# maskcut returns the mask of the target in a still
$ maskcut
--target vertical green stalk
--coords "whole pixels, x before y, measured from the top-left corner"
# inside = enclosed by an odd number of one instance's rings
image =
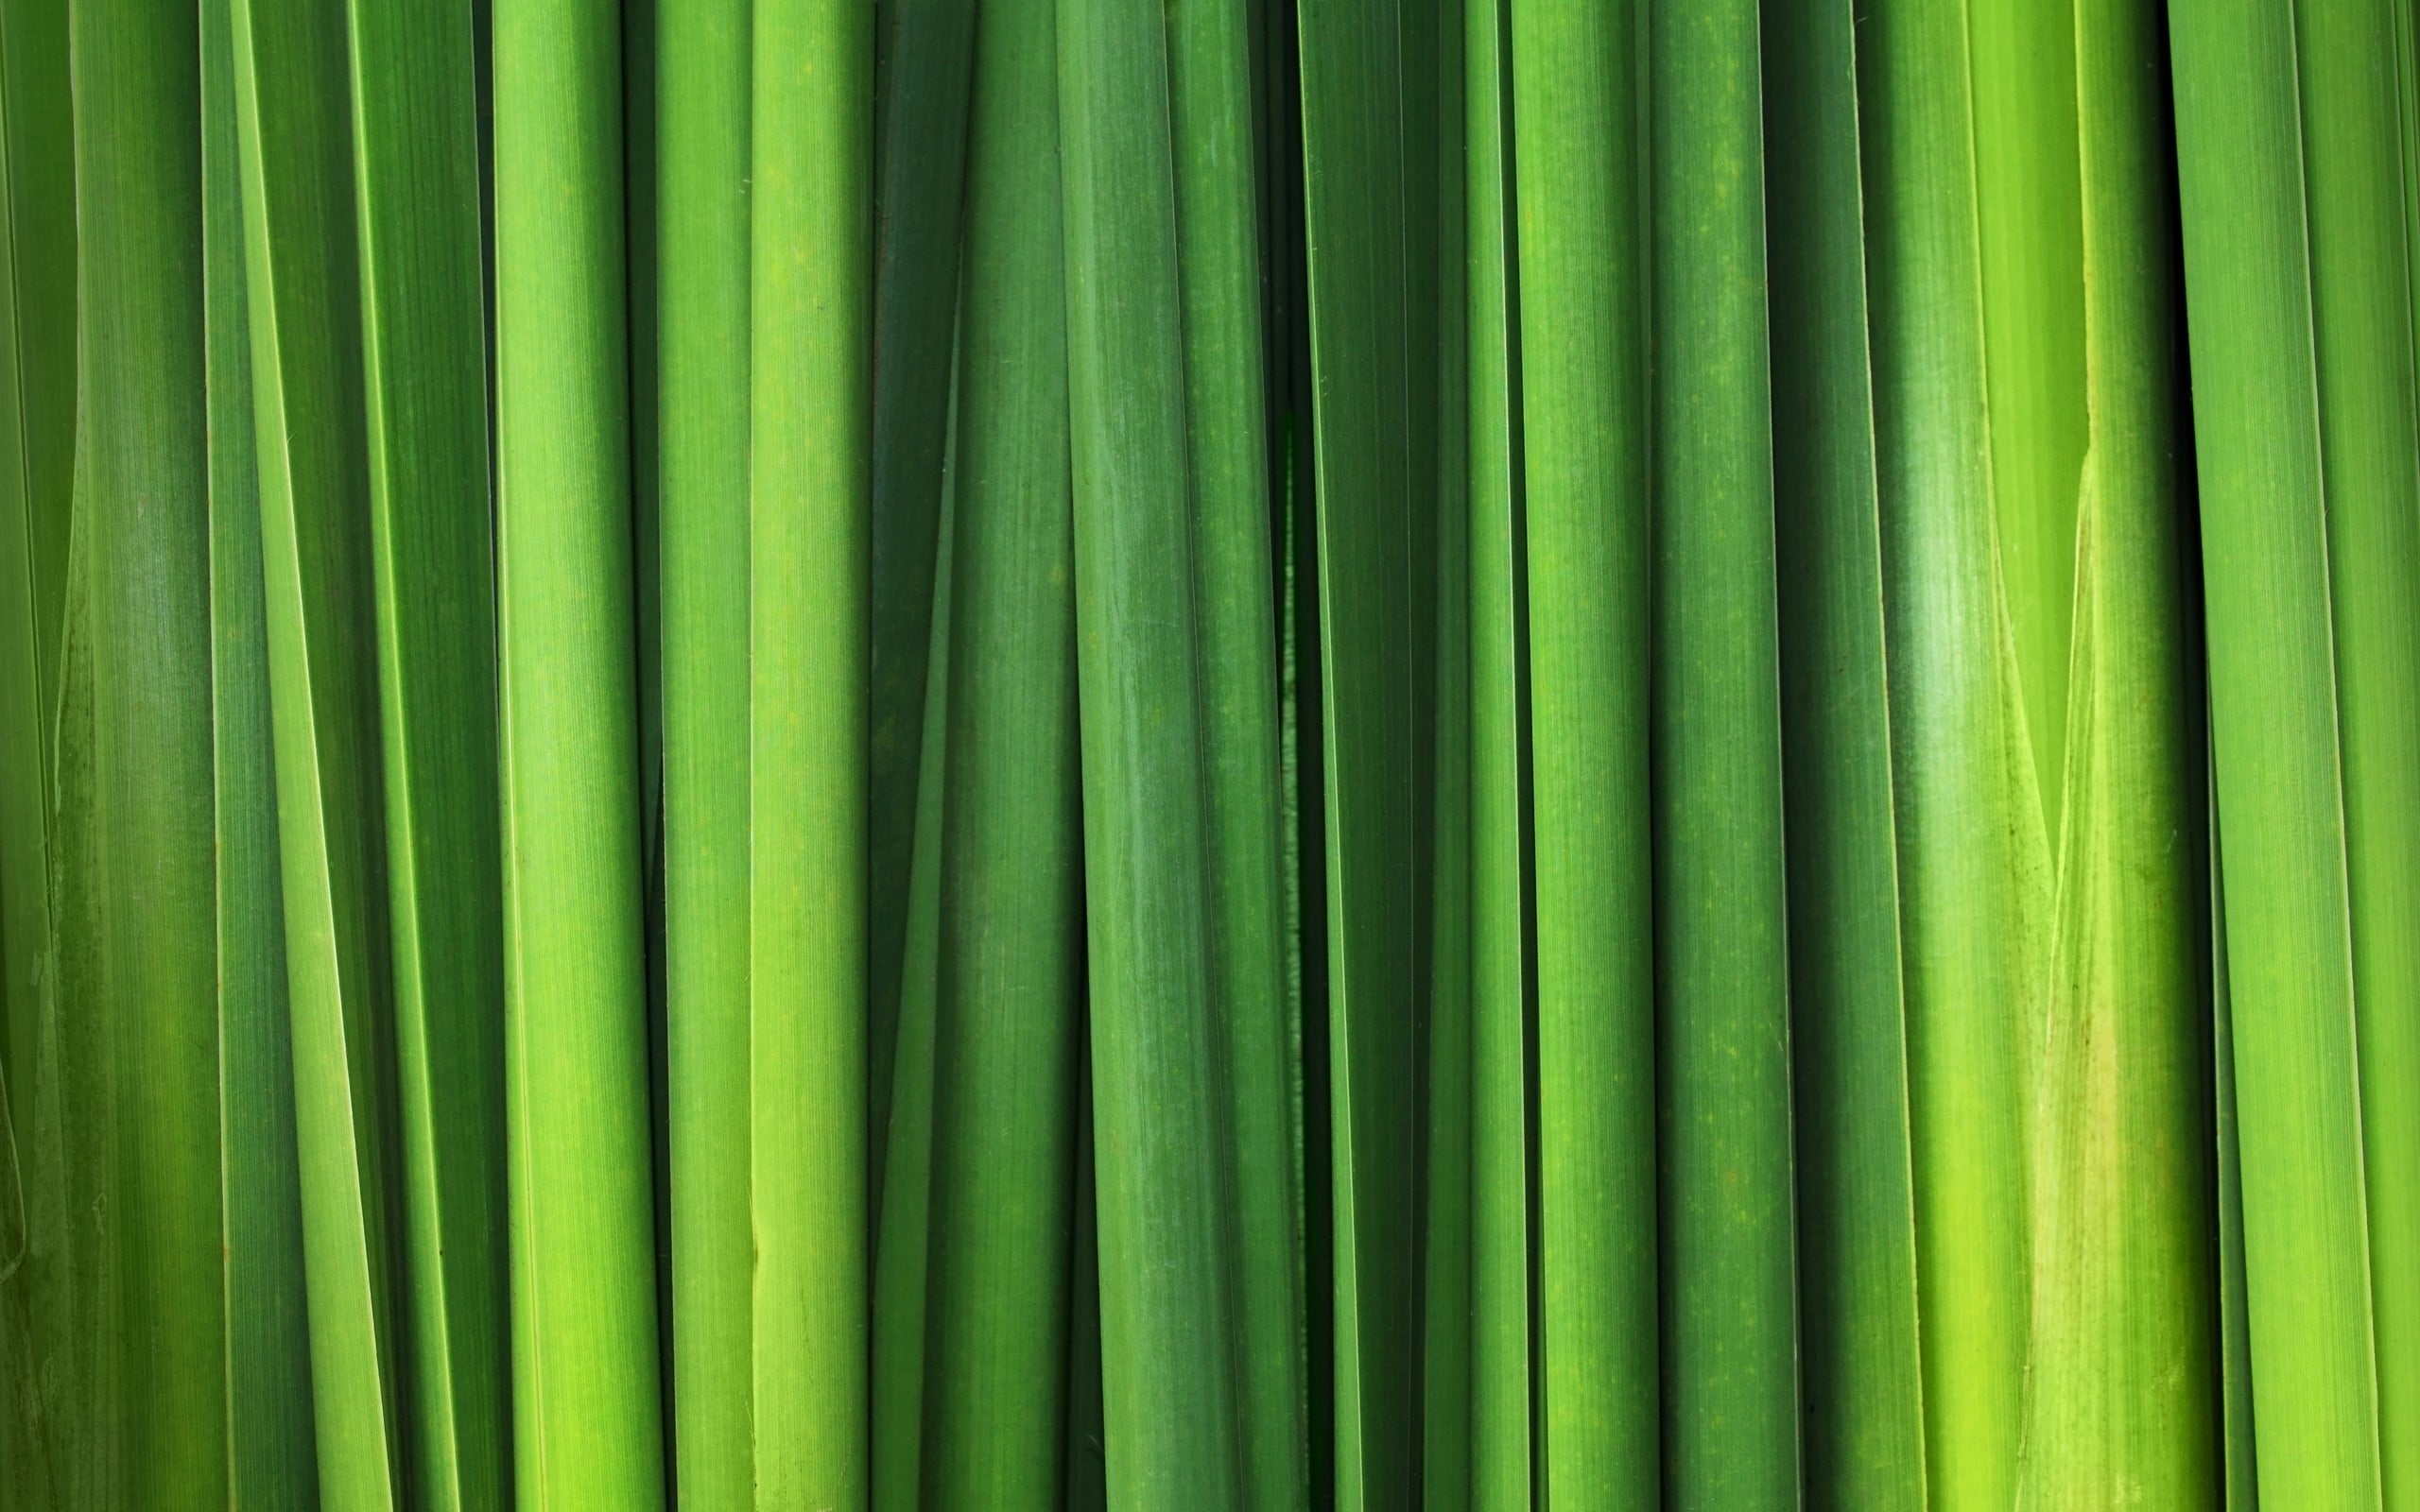
[[[1255,143],[1250,6],[1243,0],[1208,0],[1169,9],[1168,39],[1178,244],[1194,518],[1191,550],[1201,624],[1198,642],[1211,865],[1210,951],[1226,1071],[1236,1215],[1236,1353],[1247,1497],[1253,1507],[1288,1512],[1308,1499],[1307,1413],[1300,1343],[1304,1304],[1288,1099],[1291,1078],[1280,927],[1277,662]]]
[[[1305,216],[1314,422],[1326,832],[1334,1244],[1336,1492],[1340,1508],[1407,1505],[1417,1466],[1417,1058],[1420,879],[1414,831],[1429,796],[1417,782],[1413,537],[1427,518],[1424,496],[1434,481],[1413,473],[1411,429],[1435,423],[1413,406],[1410,351],[1407,134],[1403,125],[1405,7],[1378,1],[1310,7],[1302,24]]]
[[[2393,1512],[2420,1508],[2420,1101],[2409,1090],[2420,1081],[2420,941],[2409,924],[2420,912],[2420,774],[2411,762],[2420,735],[2420,394],[2415,394],[2411,228],[2404,204],[2405,123],[2396,28],[2410,7],[2375,0],[2360,4],[2295,7],[2305,188],[2325,499],[2359,1070],[2360,1158],[2367,1207],[2371,1310],[2382,1500]]]
[[[2216,0],[2169,11],[2207,610],[2212,736],[2225,865],[2225,932],[2238,1121],[2245,1265],[2261,1501],[2276,1508],[2371,1512],[2382,1505],[2366,1202],[2363,1189],[2346,850],[2321,409],[2301,90],[2292,8],[2269,0]]]
[[[1656,812],[1655,942],[1661,1117],[1664,1452],[1668,1505],[1685,1509],[1788,1507],[1798,1503],[1800,1418],[1772,419],[1765,288],[1764,163],[1756,0],[1656,9],[1650,16],[1654,224],[1655,689],[1652,749]]]
[[[878,1141],[888,1126],[915,826],[937,549],[959,276],[960,237],[977,0],[886,0],[880,7],[879,73],[874,91],[873,374],[871,532],[872,611],[868,855],[868,1126]],[[871,1201],[880,1210],[879,1146]]]
[[[1077,1073],[1076,1169],[1071,1219],[1071,1298],[1069,1312],[1066,1491],[1066,1512],[1104,1512],[1107,1505],[1102,1391],[1097,1211],[1090,1088],[1085,1057],[1079,1056]]]
[[[2256,1512],[2258,1503],[2244,1253],[2240,1138],[2237,1103],[2228,961],[2223,922],[2225,915],[2224,868],[2215,802],[2211,802],[2208,816],[2215,1124],[2215,1214],[2220,1290],[2221,1401],[2220,1428],[2224,1462],[2224,1506],[2232,1512]],[[2214,793],[2215,782],[2205,782],[2205,790]]]
[[[1060,206],[1055,7],[986,6],[978,31],[974,145],[969,187],[955,505],[948,527],[953,604],[935,613],[949,634],[939,1007],[933,1090],[932,1235],[923,1504],[945,1512],[1054,1512],[1065,1503],[1071,1237],[1080,1013],[1081,884],[1064,299]]]
[[[5,215],[10,244],[7,272],[13,317],[7,333],[18,374],[12,404],[23,485],[26,557],[26,609],[31,623],[40,730],[43,762],[51,756],[61,685],[74,469],[77,442],[79,232],[77,214],[75,117],[71,100],[70,7],[68,0],[9,0],[0,6],[0,153],[7,157]],[[31,1019],[22,1015],[9,1022],[23,1028]]]
[[[1517,138],[1521,372],[1534,819],[1544,1494],[1556,1504],[1645,1510],[1660,1496],[1654,1083],[1649,791],[1649,524],[1646,236],[1641,221],[1643,38],[1632,5],[1512,0],[1511,29]]]
[[[89,1346],[109,1411],[89,1425],[94,1475],[67,1503],[172,1509],[224,1506],[228,1495],[213,800],[211,763],[209,545],[197,9],[150,0],[77,0],[72,9],[79,318],[76,492],[87,523],[91,593],[90,845],[96,1000],[61,1005],[108,1026],[99,1067],[101,1104],[77,1108],[78,1135],[101,1143],[113,1258],[97,1280],[112,1288]],[[63,934],[83,923],[72,913],[57,921]],[[62,977],[85,968],[61,960]]]
[[[752,1164],[749,1153],[749,597],[733,587],[747,580],[750,379],[749,204],[751,3],[747,0],[701,0],[662,8],[658,42],[659,270],[662,275],[660,500],[663,636],[664,842],[671,1218],[672,1374],[680,1496],[690,1503],[745,1508],[752,1493],[753,1457],[750,1397]]]
[[[2032,1300],[2020,1506],[2098,1508],[2121,1496],[2143,1506],[2206,1507],[2219,1503],[2217,1301],[2207,1156],[2211,1111],[2198,857],[2186,842],[2205,825],[2189,634],[2182,491],[2174,459],[2180,409],[2173,358],[2170,193],[2158,88],[2158,12],[2146,3],[2079,6],[2071,46],[2052,49],[2076,60],[2083,394],[2090,422],[2076,506],[2074,556],[2058,887],[2043,1070],[2033,1138]],[[2064,405],[2023,413],[2044,438],[2059,432]],[[2039,258],[2065,250],[2047,235]]]
[[[21,369],[17,246],[13,231],[13,182],[5,132],[9,82],[0,71],[0,1492],[31,1508],[51,1505],[50,1451],[39,1387],[39,1350],[33,1314],[35,1217],[26,1188],[47,1176],[42,1163],[50,1142],[32,1125],[33,1083],[41,1026],[42,960],[50,944],[47,770],[32,539],[34,490],[26,461],[26,375]]]
[[[1532,1505],[1533,1166],[1532,950],[1529,861],[1524,543],[1519,485],[1518,337],[1512,182],[1512,91],[1505,0],[1467,0],[1464,12],[1468,270],[1468,511],[1471,636],[1472,1220],[1472,1512],[1527,1512]]]
[[[275,756],[321,1492],[337,1508],[392,1507],[402,1502],[415,1417],[401,1400],[406,1378],[401,1353],[394,1020],[389,949],[384,843],[377,807],[379,726],[371,606],[372,576],[348,132],[343,18],[325,7],[277,0],[235,0],[233,31]]]
[[[1472,1505],[1472,1468],[1476,1452],[1472,1365],[1477,1297],[1474,1287],[1474,961],[1478,945],[1473,916],[1473,607],[1470,455],[1468,196],[1464,163],[1465,28],[1460,11],[1440,7],[1435,21],[1436,152],[1425,171],[1434,176],[1438,288],[1437,312],[1436,628],[1432,918],[1427,1086],[1426,1179],[1423,1232],[1422,1486],[1426,1505],[1464,1512]]]
[[[273,735],[232,31],[232,4],[216,0],[200,8],[204,284],[211,507],[212,687],[216,864],[222,1228],[226,1251],[228,1452],[231,1503],[280,1512],[310,1512],[319,1503],[293,1059],[272,745]]]
[[[626,266],[626,347],[632,507],[633,590],[640,798],[644,837],[643,885],[651,940],[661,926],[662,655],[661,463],[662,299],[659,275],[658,0],[626,0],[622,16],[622,110]],[[662,963],[654,957],[656,941],[648,958],[650,1057],[661,1056]],[[660,1214],[668,1194],[663,1172],[656,1182]],[[668,1150],[668,1126],[656,1129],[657,1150]],[[659,1234],[660,1263],[668,1263],[667,1232]],[[655,1108],[652,1116],[666,1118],[669,1108]],[[651,1064],[651,1076],[662,1077],[663,1067]],[[668,1230],[668,1212],[658,1219]]]
[[[751,1156],[752,1161],[755,1491],[758,1506],[862,1508],[867,1498],[865,1057],[869,321],[871,307],[871,13],[853,0],[764,0],[752,12],[751,180],[750,772]]]
[[[50,1505],[56,1453],[65,1446],[40,1381],[59,1379],[53,1358],[67,1307],[53,1280],[69,1243],[58,1221],[66,1129],[43,1114],[58,1104],[38,1089],[43,1059],[43,1034],[55,940],[50,895],[52,774],[71,512],[76,378],[76,247],[67,9],[62,0],[14,0],[0,7],[0,1136],[9,1168],[0,1186],[0,1494],[35,1507]]]
[[[1201,762],[1204,703],[1196,646],[1202,617],[1187,543],[1195,505],[1190,474],[1167,20],[1158,10],[1094,0],[1065,0],[1058,26],[1084,839],[1098,1193],[1103,1391],[1109,1503],[1136,1512],[1246,1506],[1239,1376],[1227,1349],[1239,1315],[1234,1273],[1235,1209],[1208,914],[1212,833]]]
[[[507,1097],[517,1504],[529,1511],[659,1508],[664,1503],[641,928],[630,504],[627,443],[618,14],[596,0],[499,0],[494,16],[499,620],[507,997]]]
[[[2060,833],[2071,620],[2077,612],[2077,523],[2086,458],[2088,416],[2083,371],[2087,301],[2078,143],[2078,16],[2114,7],[2016,0],[1967,0],[1966,10],[1977,232],[1987,388],[1992,417],[1988,441],[1998,560],[2045,834],[2056,845]]]
[[[925,1503],[922,1484],[926,1406],[936,1124],[936,1044],[943,881],[942,873],[952,595],[955,493],[951,462],[944,458],[942,515],[933,583],[934,668],[925,680],[925,734],[919,744],[920,775],[914,851],[911,860],[890,1117],[884,1151],[872,1287],[871,1483],[875,1512],[915,1512]]]
[[[418,1496],[441,1512],[497,1505],[508,1483],[503,1020],[493,560],[473,25],[467,7],[354,4],[349,8],[356,215],[361,245],[363,358],[368,388],[368,450],[402,1121],[402,1162]]]
[[[1860,39],[1876,421],[1910,1059],[1927,1462],[1934,1505],[1945,1512],[2007,1507],[2015,1492],[2027,1339],[2029,1121],[2047,970],[2050,865],[2025,714],[2025,684],[1998,544],[1991,443],[2001,422],[2023,429],[2034,420],[2017,404],[1991,408],[1968,29],[1962,8],[1892,4],[1877,9]]]
[[[52,734],[57,718],[75,428],[76,242],[65,4],[60,0],[11,0],[0,8],[0,226],[9,245],[0,253],[0,338],[6,387],[0,395],[0,578],[7,607],[0,637],[0,698],[6,698],[7,777],[0,781],[0,1066],[16,1125],[31,1117],[39,1016],[36,956],[49,946],[46,856]]]
[[[118,1204],[119,1101],[115,1044],[108,1011],[99,817],[92,514],[79,489],[67,560],[51,808],[49,890],[52,917],[30,1124],[39,1142],[26,1186],[28,1263],[40,1302],[34,1311],[34,1347],[51,1377],[45,1405],[56,1504],[74,1507],[123,1495],[124,1457],[111,1426],[124,1416],[125,1364],[116,1333],[127,1312],[120,1283],[122,1247],[113,1232],[76,1219],[77,1214],[111,1210]]]
[[[1853,14],[1849,5],[1772,4],[1765,11],[1766,192],[1772,245],[1789,252],[1771,259],[1774,475],[1801,1284],[1806,1502],[1817,1512],[1922,1512],[1927,1504],[1900,908],[1867,292],[1867,264]]]

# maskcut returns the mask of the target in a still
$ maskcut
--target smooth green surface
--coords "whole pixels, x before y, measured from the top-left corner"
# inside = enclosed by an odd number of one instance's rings
[[[749,5],[734,2],[665,7],[658,44],[659,266],[665,292],[660,336],[660,528],[663,629],[664,841],[671,1252],[672,1382],[681,1494],[690,1502],[745,1508],[753,1484],[749,1378],[752,1341],[749,1093],[748,594],[731,590],[748,575],[749,371]]]
[[[503,1030],[493,585],[473,21],[467,6],[359,4],[348,9],[369,466],[399,1082],[405,1251],[417,1498],[439,1512],[499,1506],[509,1478]]]
[[[235,0],[233,29],[272,707],[315,1394],[322,1501],[336,1509],[394,1507],[404,1500],[409,1420],[403,1403],[395,1032],[380,794],[370,529],[354,215],[345,126],[344,26],[325,8],[269,0]]]
[[[2081,63],[2137,89],[2127,70],[2107,71],[2103,59],[2081,55],[2077,9],[2021,0],[1971,0],[1964,8],[1972,119],[1978,262],[1982,298],[1985,377],[1992,418],[1988,440],[1998,566],[2045,833],[2055,846],[2060,834],[2072,620],[2077,612],[2077,524],[2089,435],[2085,342],[2088,307],[2107,294],[2087,284],[2077,126]],[[2137,4],[2093,7],[2090,19],[2111,18],[2120,27],[2142,9]],[[2122,260],[2115,266],[2122,278],[2141,270]]]
[[[2027,1344],[2029,1127],[2048,956],[2051,865],[2025,713],[2026,689],[1999,544],[1992,448],[2004,423],[2025,438],[2034,418],[2014,400],[2003,412],[1987,372],[1988,295],[1978,218],[1979,186],[1970,59],[1980,59],[1961,9],[1918,3],[1879,6],[1859,39],[1876,427],[1913,1145],[1927,1469],[1938,1512],[2004,1508],[2015,1493]]]
[[[42,1160],[45,1144],[31,1125],[34,1065],[42,1019],[40,962],[50,945],[47,772],[31,535],[33,494],[26,458],[25,375],[21,369],[19,300],[12,176],[0,134],[0,211],[10,216],[0,244],[0,581],[9,596],[0,610],[0,705],[6,712],[5,735],[0,735],[0,1369],[9,1383],[0,1395],[0,1487],[29,1506],[47,1506],[50,1498],[49,1436],[42,1413],[33,1314],[33,1218],[26,1200],[27,1166]],[[0,123],[4,123],[9,83],[0,73]]]
[[[594,0],[500,0],[494,17],[499,615],[509,1170],[516,1503],[527,1512],[618,1512],[665,1504],[644,1010],[630,506],[624,369],[619,19]]]
[[[43,749],[46,763],[54,746],[61,683],[77,426],[78,275],[80,234],[76,203],[76,148],[71,92],[69,0],[11,0],[0,9],[0,130],[5,130],[9,297],[14,307],[9,334],[19,378],[12,400],[19,449],[11,467],[22,471],[29,557],[26,603],[33,627]]]
[[[947,627],[947,792],[942,816],[940,972],[933,1092],[932,1234],[922,1505],[946,1512],[1056,1512],[1067,1499],[1069,1323],[1081,995],[1082,886],[1078,782],[1075,635],[1054,7],[986,7],[980,24],[967,231],[959,423],[947,574],[953,601],[935,619]]]
[[[2420,942],[2408,922],[2420,914],[2420,772],[2411,761],[2420,734],[2420,393],[2415,393],[2410,220],[2405,202],[2405,103],[2397,75],[2399,4],[2296,7],[2306,213],[2325,499],[2359,1070],[2361,1167],[2367,1202],[2372,1323],[2382,1503],[2395,1512],[2420,1508],[2420,1101],[2405,1091],[2420,1078]]]
[[[755,1491],[758,1506],[860,1508],[867,1495],[865,1375],[867,1352],[866,1008],[867,623],[872,16],[850,0],[756,6],[752,44],[750,563],[751,1154],[753,1161]]]
[[[0,250],[0,1492],[33,1508],[49,1507],[64,1430],[39,1385],[57,1344],[60,1300],[50,1280],[67,1239],[53,1205],[65,1155],[55,1092],[43,1087],[43,1038],[54,940],[50,891],[52,781],[71,488],[75,373],[73,164],[64,4],[58,0],[22,0],[0,8],[0,232],[9,244]]]
[[[1414,161],[1402,108],[1409,22],[1402,7],[1374,0],[1313,5],[1302,15],[1304,143],[1322,698],[1333,1224],[1335,1498],[1344,1509],[1401,1506],[1410,1498],[1418,1462],[1418,1027],[1422,988],[1420,828],[1429,802],[1416,765],[1419,603],[1413,538],[1433,527],[1433,477],[1414,473],[1413,430],[1434,430],[1433,409],[1416,409],[1412,342],[1408,190]]]
[[[74,429],[76,259],[65,5],[60,0],[18,0],[0,9],[0,210],[9,246],[0,255],[0,338],[8,346],[0,369],[0,578],[8,584],[5,626],[0,624],[0,696],[7,710],[6,778],[0,780],[0,1075],[7,1079],[13,1124],[32,1118],[40,993],[34,959],[49,946],[45,841],[59,690]]]
[[[925,736],[921,740],[916,839],[911,864],[890,1115],[882,1161],[872,1285],[871,1486],[875,1512],[914,1512],[921,1506],[928,1356],[936,1092],[936,1042],[942,894],[942,860],[950,636],[947,629],[952,595],[955,487],[950,460],[944,459],[942,515],[933,583],[936,666],[925,680]]]
[[[1247,1505],[1238,1379],[1225,1348],[1240,1318],[1235,1275],[1236,1200],[1208,915],[1212,828],[1204,788],[1201,678],[1196,657],[1202,610],[1184,542],[1193,516],[1167,21],[1158,11],[1102,0],[1064,0],[1058,33],[1085,872],[1108,1503],[1132,1512],[1221,1512]]]
[[[2259,1492],[2264,1504],[2322,1512],[2381,1506],[2355,1017],[2322,437],[2300,95],[2291,13],[2271,0],[2216,0],[2169,12],[2208,641],[2212,738],[2226,873],[2223,892]]]
[[[1766,16],[1765,81],[1768,214],[1778,253],[1771,259],[1774,475],[1801,1284],[1806,1500],[1818,1512],[1922,1512],[1927,1503],[1906,1033],[1872,384],[1868,356],[1866,250],[1851,8],[1831,4],[1773,6]]]
[[[2213,802],[2210,816],[2209,850],[2212,960],[2216,1219],[2220,1287],[2221,1421],[2224,1449],[2224,1505],[2238,1512],[2251,1512],[2258,1503],[2244,1254],[2239,1127],[2235,1087],[2234,1046],[2224,926],[2223,858]]]
[[[1654,266],[1655,695],[1651,742],[1655,800],[1655,909],[1666,1505],[1676,1509],[1792,1508],[1799,1503],[1799,1378],[1771,392],[1765,288],[1764,163],[1755,0],[1724,0],[1692,9],[1656,8],[1650,20]]]
[[[1505,0],[1467,0],[1465,14],[1469,329],[1468,508],[1471,635],[1472,1202],[1471,1505],[1475,1512],[1525,1512],[1532,1505],[1534,1410],[1531,1394],[1535,1259],[1530,1174],[1534,1168],[1532,954],[1528,816],[1525,558],[1519,490],[1518,320],[1515,307],[1511,92]]]
[[[45,1400],[54,1505],[99,1501],[122,1479],[122,1458],[114,1441],[100,1430],[122,1413],[123,1360],[110,1332],[124,1312],[118,1280],[121,1256],[112,1235],[74,1217],[116,1199],[117,1115],[111,1038],[106,1032],[95,749],[95,624],[90,519],[79,504],[69,553],[63,615],[49,873],[53,924],[45,977],[51,988],[38,1005],[44,1037],[29,1125],[37,1142],[22,1166],[27,1216],[27,1274],[34,1294],[33,1344],[53,1375]]]
[[[1474,1289],[1474,966],[1472,617],[1469,348],[1468,187],[1465,167],[1465,26],[1459,11],[1440,7],[1437,17],[1435,180],[1439,285],[1437,307],[1437,465],[1432,927],[1428,962],[1430,977],[1422,1301],[1421,1486],[1428,1504],[1463,1509],[1471,1505],[1474,1442],[1472,1356],[1477,1297]]]
[[[1170,8],[1167,43],[1193,510],[1192,550],[1198,610],[1211,889],[1208,941],[1219,1021],[1222,1022],[1236,1232],[1238,1396],[1246,1498],[1254,1508],[1289,1512],[1307,1506],[1309,1411],[1301,1349],[1305,1302],[1288,1101],[1292,1079],[1283,974],[1277,690],[1259,232],[1251,75],[1253,9],[1248,0],[1209,0]]]
[[[874,99],[873,364],[871,558],[872,586],[868,863],[870,1129],[879,1143],[888,1125],[916,810],[931,629],[930,615],[948,428],[977,0],[889,0],[878,8]],[[879,1210],[879,1170],[871,1196]]]
[[[61,1013],[108,1029],[77,1048],[94,1057],[69,1071],[67,1127],[89,1145],[93,1184],[69,1177],[69,1211],[96,1199],[112,1220],[89,1235],[108,1254],[79,1280],[98,1287],[77,1346],[93,1373],[77,1469],[60,1486],[61,1503],[173,1509],[224,1506],[228,1488],[211,754],[209,557],[198,19],[195,9],[138,0],[79,0],[73,6],[79,350],[76,488],[89,553],[90,702],[78,710],[71,648],[61,727],[86,715],[84,730],[62,730],[59,844]]]
[[[226,1260],[229,1489],[232,1504],[285,1512],[309,1512],[319,1502],[292,1045],[272,747],[272,720],[234,89],[231,3],[201,7],[204,255],[211,542],[213,771],[216,819],[220,1125]]]
[[[2217,1276],[2209,1160],[2212,1109],[2200,837],[2207,826],[2187,550],[2169,164],[2162,146],[2158,10],[2139,2],[2080,9],[2076,32],[2084,384],[2090,424],[2078,506],[2058,887],[2042,1084],[2034,1132],[2031,1337],[2019,1503],[2023,1508],[2207,1507],[2220,1503]]]
[[[1650,549],[1647,235],[1642,216],[1644,41],[1632,5],[1515,0],[1510,5],[1518,187],[1521,383],[1533,790],[1542,1448],[1542,1494],[1561,1512],[1644,1512],[1660,1501],[1653,1001],[1648,739]]]

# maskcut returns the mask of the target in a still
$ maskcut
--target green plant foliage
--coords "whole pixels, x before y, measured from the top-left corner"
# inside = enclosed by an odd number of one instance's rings
[[[626,393],[618,15],[590,0],[506,0],[495,8],[493,32],[499,701],[515,1500],[525,1509],[660,1506],[665,1499],[648,1127]]]
[[[2420,22],[2406,0],[0,0],[0,1506],[43,1512],[268,1507],[889,1512],[2420,1512]]]

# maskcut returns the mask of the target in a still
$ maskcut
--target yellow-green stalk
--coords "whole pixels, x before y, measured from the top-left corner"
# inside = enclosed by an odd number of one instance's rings
[[[619,13],[598,0],[506,0],[495,7],[493,34],[499,680],[515,1490],[524,1512],[644,1511],[665,1504],[648,1122],[625,362]]]

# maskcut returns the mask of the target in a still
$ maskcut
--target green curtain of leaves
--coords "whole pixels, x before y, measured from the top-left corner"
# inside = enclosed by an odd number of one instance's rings
[[[0,1503],[14,1512],[2420,1512],[2420,15],[2408,0],[0,0]]]

